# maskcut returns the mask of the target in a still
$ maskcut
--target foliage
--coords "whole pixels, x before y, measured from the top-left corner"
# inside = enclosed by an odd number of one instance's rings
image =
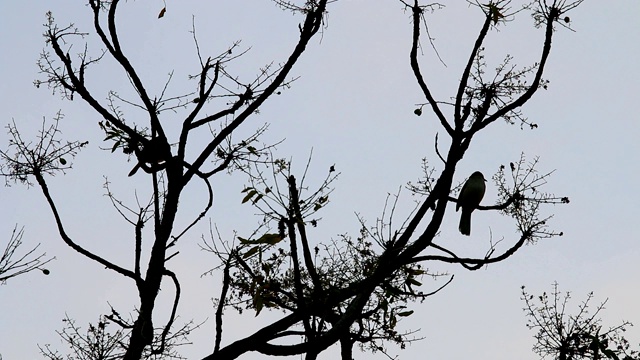
[[[603,326],[600,316],[601,311],[605,309],[606,300],[590,311],[589,307],[593,296],[592,292],[588,294],[586,299],[578,307],[576,312],[572,314],[567,307],[572,295],[568,292],[562,294],[558,288],[558,284],[554,282],[552,294],[545,292],[538,297],[527,293],[523,285],[522,290],[522,298],[526,306],[524,310],[528,318],[527,327],[532,330],[536,331],[536,343],[532,350],[543,358],[550,356],[555,359],[563,360],[598,359],[629,360],[640,359],[640,352],[629,349],[630,345],[623,335],[627,327],[633,326],[630,322],[624,321],[619,325],[607,328]]]
[[[7,126],[10,137],[9,147],[15,149],[13,154],[0,149],[0,175],[4,176],[7,183],[11,180],[33,186],[29,179],[30,175],[37,176],[48,175],[53,176],[57,173],[66,171],[71,168],[71,163],[67,161],[68,157],[74,158],[83,147],[87,146],[88,142],[81,142],[77,141],[64,143],[59,140],[60,132],[58,125],[63,116],[59,111],[52,124],[48,126],[45,119],[42,123],[42,127],[37,136],[38,142],[34,143],[24,140],[15,122]]]
[[[48,344],[39,347],[41,353],[46,359],[53,360],[113,360],[120,359],[125,355],[130,334],[125,329],[131,327],[123,326],[114,331],[108,329],[110,325],[117,324],[123,321],[112,308],[112,314],[100,317],[96,324],[89,324],[85,333],[75,321],[67,316],[62,320],[65,326],[62,330],[57,332],[60,337],[68,346],[72,353],[65,356]],[[189,334],[189,328],[183,327],[170,336],[170,340],[154,344],[143,353],[141,358],[150,360],[169,359],[185,359],[178,355],[174,349],[176,346],[183,345],[186,338]],[[152,348],[155,346],[168,346],[167,348],[157,351]]]

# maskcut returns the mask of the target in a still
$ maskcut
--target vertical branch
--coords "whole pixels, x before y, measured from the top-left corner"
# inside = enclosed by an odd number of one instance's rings
[[[353,347],[354,341],[347,335],[340,338],[340,345],[341,359],[344,360],[349,360],[353,359]]]
[[[214,348],[213,352],[214,356],[220,349],[220,345],[223,331],[222,324],[223,312],[230,283],[230,273],[231,259],[235,256],[232,252],[226,260],[225,265],[223,272],[223,280],[221,293],[218,305],[216,311],[215,315],[216,323],[216,331]]]
[[[292,175],[288,178],[289,186],[290,202],[288,208],[288,218],[287,222],[293,268],[294,282],[295,283],[296,299],[297,306],[302,315],[302,319],[305,332],[310,337],[314,336],[309,321],[306,301],[302,284],[300,266],[297,252],[296,233],[295,223],[303,220],[297,218],[294,208],[298,200],[296,194],[295,180]]]
[[[487,35],[492,20],[491,13],[487,12],[484,23],[476,40],[474,46],[464,70],[461,78],[456,96],[454,109],[455,113],[455,123],[456,129],[462,129],[464,124],[465,116],[461,114],[462,102],[474,61]],[[468,117],[468,114],[465,110],[465,113]]]
[[[156,239],[160,236],[159,232],[161,227],[161,221],[162,215],[161,217],[160,202],[160,197],[158,183],[158,177],[157,172],[153,171],[152,174],[153,199],[154,203],[154,228]]]
[[[183,122],[178,145],[177,157],[180,161],[184,160],[186,148],[189,132],[194,119],[204,106],[207,100],[218,81],[220,70],[220,61],[217,61],[214,68],[214,76],[209,86],[205,89],[208,72],[212,67],[208,60],[207,62],[202,68],[199,83],[199,100],[195,107]]]
[[[137,278],[140,278],[141,274],[140,265],[142,246],[142,228],[144,227],[143,214],[143,210],[139,213],[137,222],[135,226],[135,255],[134,272]]]
[[[301,236],[301,241],[303,248],[303,256],[305,263],[305,265],[313,282],[314,286],[317,290],[321,290],[321,283],[313,262],[309,246],[303,217],[301,212],[299,200],[299,194],[297,189],[295,176],[291,175],[288,179],[289,190],[290,194],[290,206],[299,232]]]
[[[420,30],[420,17],[423,16],[423,8],[419,5],[418,0],[415,0],[412,9],[413,16],[412,19],[413,25],[412,46],[410,56],[411,67],[415,77],[422,91],[430,105],[433,111],[439,119],[441,124],[450,135],[453,136],[453,130],[438,105],[423,77],[420,68],[417,58],[419,44]]]
[[[156,106],[151,100],[140,78],[128,59],[124,54],[120,46],[115,20],[117,7],[119,3],[119,0],[111,0],[108,16],[108,26],[109,32],[113,46],[112,56],[118,61],[127,74],[144,105],[150,117],[151,129],[156,131],[162,140],[167,140],[158,118]],[[95,24],[99,26],[99,22]]]

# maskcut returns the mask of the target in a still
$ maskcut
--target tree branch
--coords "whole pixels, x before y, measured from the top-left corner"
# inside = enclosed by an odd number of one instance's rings
[[[412,5],[413,21],[413,27],[412,46],[410,56],[410,61],[412,70],[417,81],[432,109],[449,135],[453,136],[454,132],[447,120],[445,116],[440,109],[437,102],[433,96],[422,75],[417,58],[418,54],[420,31],[420,17],[423,16],[423,10],[420,6],[417,0],[415,0],[413,7]]]
[[[272,82],[254,101],[247,105],[247,108],[240,114],[228,125],[220,131],[217,135],[205,148],[193,163],[193,167],[186,172],[184,178],[185,182],[189,180],[213,152],[225,139],[266,101],[282,83],[306,48],[307,44],[320,28],[322,24],[322,20],[326,9],[327,0],[320,0],[313,9],[308,11],[306,17],[304,24],[301,29],[300,39],[289,58]]]
[[[64,227],[56,206],[49,192],[48,187],[43,177],[39,172],[35,172],[34,174],[38,183],[40,186],[46,199],[49,204],[55,219],[58,229],[60,235],[66,244],[86,257],[89,258],[122,275],[137,281],[141,280],[135,273],[112,263],[90,252],[78,245],[69,237],[64,229]]]

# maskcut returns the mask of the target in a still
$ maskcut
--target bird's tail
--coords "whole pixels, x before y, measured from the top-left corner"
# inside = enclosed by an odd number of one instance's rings
[[[471,211],[468,211],[463,208],[461,213],[459,226],[459,230],[461,234],[469,236],[470,235],[471,227]]]

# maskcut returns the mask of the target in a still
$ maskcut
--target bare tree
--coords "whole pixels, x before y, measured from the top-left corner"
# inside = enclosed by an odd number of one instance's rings
[[[203,245],[221,260],[209,273],[223,278],[216,309],[216,330],[213,351],[204,359],[234,359],[250,351],[273,356],[304,354],[312,360],[333,344],[340,344],[343,359],[352,359],[354,344],[371,351],[385,351],[390,340],[402,346],[416,339],[414,331],[401,332],[396,326],[401,319],[412,314],[411,304],[434,294],[452,281],[453,276],[429,269],[440,263],[457,264],[470,271],[507,259],[526,244],[562,234],[548,228],[548,217],[541,215],[542,206],[569,202],[567,198],[540,191],[551,174],[537,172],[538,158],[528,161],[524,155],[507,166],[496,164],[497,171],[492,177],[499,194],[496,204],[476,207],[480,211],[492,211],[513,219],[518,236],[504,239],[504,244],[488,239],[486,250],[480,254],[457,253],[436,242],[449,202],[456,202],[460,184],[454,183],[455,171],[476,134],[499,121],[536,128],[520,110],[539,89],[548,87],[543,75],[557,26],[569,27],[568,13],[582,1],[534,1],[521,9],[512,9],[510,1],[470,2],[485,19],[460,76],[458,89],[449,102],[434,98],[433,85],[424,77],[418,55],[428,14],[443,5],[401,2],[412,15],[410,65],[425,102],[414,111],[421,116],[424,107],[434,113],[450,145],[445,153],[435,137],[435,153],[442,164],[423,163],[424,176],[407,187],[421,199],[410,216],[397,223],[394,217],[397,197],[390,197],[383,213],[372,227],[361,218],[361,233],[354,238],[346,234],[328,244],[308,238],[307,226],[317,226],[316,213],[327,205],[337,173],[332,165],[324,181],[311,187],[305,174],[293,174],[290,162],[273,156],[271,145],[259,145],[258,138],[266,128],[257,126],[254,134],[236,143],[231,136],[280,88],[290,86],[289,73],[315,35],[322,29],[328,0],[308,0],[301,6],[292,1],[274,1],[283,8],[303,16],[297,44],[282,65],[261,68],[253,79],[245,82],[227,71],[227,65],[243,54],[235,43],[216,56],[202,57],[193,31],[200,64],[192,93],[168,95],[169,83],[157,96],[150,93],[121,46],[116,19],[120,1],[89,0],[95,32],[105,50],[93,57],[87,49],[72,57],[69,45],[88,36],[73,26],[59,27],[50,13],[45,34],[48,48],[38,61],[45,78],[35,84],[46,85],[68,99],[78,96],[103,118],[100,124],[112,151],[120,150],[137,161],[128,176],[143,172],[153,179],[152,199],[138,208],[127,205],[106,188],[112,203],[133,228],[135,264],[131,270],[93,252],[68,235],[45,176],[64,170],[67,163],[62,156],[74,156],[85,142],[59,142],[57,126],[40,134],[41,151],[21,139],[15,125],[10,127],[17,156],[4,156],[3,174],[16,181],[27,182],[33,177],[44,194],[64,242],[78,252],[135,283],[140,301],[135,315],[127,321],[115,310],[97,324],[116,323],[126,334],[120,343],[124,360],[168,356],[181,330],[173,329],[181,292],[179,279],[166,262],[178,253],[169,251],[192,226],[206,216],[213,203],[212,176],[232,170],[244,171],[248,178],[243,201],[258,207],[265,221],[249,238],[223,239],[214,231]],[[491,75],[483,54],[488,34],[526,12],[532,14],[536,26],[543,29],[539,58],[530,65],[518,68],[508,54]],[[111,91],[106,103],[98,99],[85,79],[105,56],[117,62],[138,96],[133,100]],[[223,342],[225,309],[251,310],[257,315],[266,308],[283,311],[282,317],[234,342]],[[189,226],[179,229],[175,225],[181,195],[192,180],[202,182],[207,190],[208,204]],[[173,308],[168,321],[159,327],[153,322],[157,296],[164,279],[175,288]],[[148,123],[126,121],[121,105],[145,112]],[[153,227],[152,248],[143,258],[142,229],[149,221]],[[448,279],[428,291],[417,290],[425,276]],[[179,127],[173,130],[162,116],[168,111],[185,115]],[[201,146],[191,140],[198,131],[208,133],[208,142]],[[72,334],[80,331],[71,323]]]
[[[589,309],[590,303],[593,298],[593,292],[589,293],[586,298],[577,308],[575,313],[570,312],[567,307],[572,296],[569,292],[561,293],[557,283],[553,283],[552,294],[545,292],[538,297],[527,293],[523,285],[522,290],[522,298],[526,306],[524,310],[528,318],[527,327],[532,330],[537,331],[535,336],[536,342],[533,348],[534,352],[544,358],[548,356],[558,360],[601,359],[628,360],[640,359],[640,353],[635,350],[630,350],[630,346],[623,334],[632,324],[626,320],[616,326],[605,328],[602,323],[601,311],[605,309],[606,300],[602,303],[596,306],[594,311]]]
[[[126,345],[129,341],[130,332],[126,331],[118,324],[119,320],[115,321],[118,329],[112,332],[108,327],[114,323],[108,319],[112,318],[119,319],[119,314],[112,309],[112,314],[100,316],[96,324],[89,324],[86,331],[82,331],[81,327],[77,325],[76,321],[67,316],[63,320],[65,325],[63,329],[57,332],[60,337],[68,346],[71,351],[65,356],[48,344],[39,347],[41,354],[48,360],[111,360],[122,359],[126,352]],[[164,343],[156,343],[151,347],[146,348],[141,357],[151,359],[183,359],[174,348],[184,344],[191,328],[191,324],[188,324],[176,330],[169,338],[157,338],[153,341],[160,341]],[[166,346],[160,355],[152,353],[152,348],[161,346]]]

